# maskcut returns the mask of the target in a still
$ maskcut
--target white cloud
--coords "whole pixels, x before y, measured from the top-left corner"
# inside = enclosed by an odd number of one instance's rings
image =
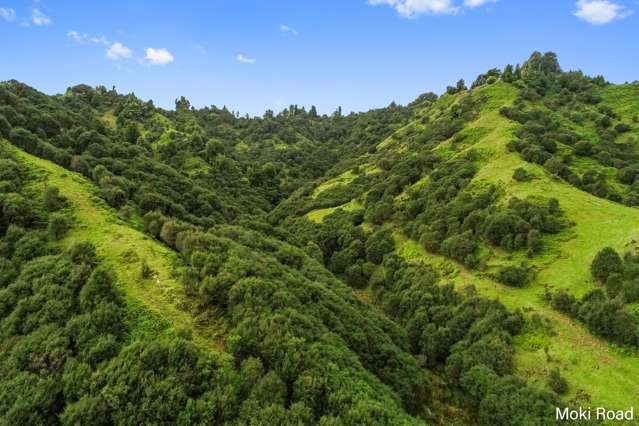
[[[69,31],[67,34],[67,36],[71,38],[77,42],[82,42],[84,41],[84,37],[86,37],[86,34],[82,35],[75,31]]]
[[[254,64],[256,61],[256,59],[247,57],[243,54],[239,54],[236,56],[236,60],[241,63],[248,64]]]
[[[594,25],[599,25],[606,24],[618,19],[623,19],[632,13],[623,5],[606,0],[578,0],[576,3],[577,10],[573,14],[581,19]]]
[[[114,60],[118,60],[130,58],[132,55],[133,51],[119,42],[115,42],[108,48],[106,54],[107,58]]]
[[[42,12],[38,9],[34,8],[33,10],[32,8],[32,16],[31,16],[33,24],[40,26],[41,25],[48,25],[52,23],[52,20]]]
[[[90,37],[89,40],[90,41],[93,43],[99,44],[103,44],[105,45],[109,44],[109,41],[103,36],[96,37],[94,36],[92,37]]]
[[[408,18],[413,18],[422,14],[433,14],[437,15],[452,14],[456,14],[465,9],[474,8],[485,5],[489,3],[495,3],[499,0],[462,0],[435,0],[368,0],[368,4],[373,6],[384,5],[394,8],[401,17]]]
[[[294,35],[296,35],[298,34],[297,30],[287,25],[282,24],[280,27],[280,31],[286,33],[290,33]]]
[[[146,54],[145,59],[151,63],[157,65],[164,65],[170,63],[174,61],[174,57],[167,49],[163,48],[156,49],[152,48],[146,48],[145,50]]]
[[[408,18],[414,17],[418,15],[427,13],[434,14],[455,14],[459,11],[459,7],[455,6],[452,0],[368,0],[368,3],[373,6],[382,5],[386,5],[394,8],[400,16]]]
[[[15,20],[16,16],[15,10],[11,8],[0,8],[0,18],[1,18],[8,22],[12,22]]]
[[[86,33],[80,33],[76,31],[69,31],[66,35],[78,43],[91,43],[107,45],[111,43],[103,36],[91,36]]]
[[[469,8],[473,8],[478,7],[484,5],[488,3],[494,3],[498,1],[496,0],[464,0],[464,6]]]

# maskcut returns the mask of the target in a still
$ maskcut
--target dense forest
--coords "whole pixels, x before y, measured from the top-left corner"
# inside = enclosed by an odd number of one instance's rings
[[[183,96],[172,111],[105,87],[76,86],[51,97],[15,80],[0,83],[0,424],[306,424],[335,425],[378,424],[555,425],[555,408],[606,403],[619,410],[635,390],[621,380],[610,389],[580,372],[589,370],[561,347],[575,335],[606,352],[624,375],[639,373],[639,254],[636,241],[639,198],[639,84],[615,85],[577,71],[563,71],[554,53],[535,53],[522,64],[486,71],[469,86],[461,79],[440,96],[426,92],[412,102],[359,113],[324,115],[297,105],[254,118],[213,106],[196,110]],[[111,223],[129,229],[141,245],[127,248],[125,257],[110,251],[120,236]],[[581,215],[591,208],[590,216],[614,221],[621,234],[604,235]],[[179,321],[154,301],[168,298],[190,322]],[[96,227],[86,210],[95,205],[106,215],[105,226]],[[180,283],[175,293],[168,293],[161,283],[165,276]],[[172,256],[158,256],[160,247]]]

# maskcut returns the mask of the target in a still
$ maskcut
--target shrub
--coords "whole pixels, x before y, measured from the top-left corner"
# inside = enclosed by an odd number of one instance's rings
[[[148,279],[152,277],[153,273],[153,271],[149,264],[144,260],[141,262],[140,275],[142,279]]]
[[[521,266],[507,266],[500,269],[498,273],[497,279],[502,283],[514,287],[522,287],[529,283],[530,279],[530,272],[528,268]]]
[[[379,264],[382,262],[384,255],[390,252],[394,249],[394,242],[392,236],[391,231],[386,229],[375,232],[371,235],[366,242],[366,252],[367,260],[374,263]]]
[[[49,211],[54,211],[58,210],[63,207],[64,202],[62,197],[60,196],[59,189],[54,186],[47,186],[44,190],[43,194],[43,198],[45,206]]]
[[[66,234],[70,227],[70,220],[66,215],[58,213],[52,213],[49,218],[49,222],[47,227],[47,231],[51,238],[55,240],[59,240]]]
[[[566,379],[562,377],[558,368],[554,368],[549,374],[548,383],[551,389],[555,392],[560,395],[567,393],[569,387]]]
[[[591,143],[586,141],[580,141],[575,144],[573,151],[576,155],[581,156],[591,156],[593,153],[593,147]]]
[[[85,242],[75,243],[69,250],[68,255],[72,262],[79,265],[82,264],[87,265],[93,268],[97,263],[97,257],[95,247],[91,243]]]
[[[623,273],[623,263],[621,258],[615,250],[609,247],[606,247],[597,253],[591,264],[591,274],[599,281],[605,283],[609,276],[614,273]]]
[[[515,169],[513,175],[513,179],[517,181],[526,181],[530,179],[530,175],[528,173],[524,168],[520,167]]]

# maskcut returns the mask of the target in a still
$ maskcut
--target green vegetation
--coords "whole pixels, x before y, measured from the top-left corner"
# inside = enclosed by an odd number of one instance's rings
[[[611,85],[602,78],[562,71],[554,53],[534,53],[524,64],[486,71],[469,88],[462,79],[440,96],[427,92],[406,106],[393,105],[364,113],[323,115],[294,105],[277,115],[268,110],[263,117],[241,117],[223,108],[195,109],[182,97],[172,112],[101,87],[75,86],[62,95],[47,96],[17,81],[0,83],[0,332],[4,342],[0,348],[0,419],[7,424],[162,423],[199,424],[421,424],[543,425],[554,423],[554,407],[584,405],[626,409],[634,403],[634,386],[639,380],[639,255],[639,150],[639,93],[636,85]]]

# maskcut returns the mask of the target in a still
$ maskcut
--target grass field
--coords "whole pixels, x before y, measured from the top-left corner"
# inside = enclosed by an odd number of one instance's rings
[[[131,311],[135,314],[133,335],[159,332],[168,327],[175,329],[186,329],[192,332],[194,339],[200,346],[217,351],[223,351],[220,327],[204,324],[191,314],[191,308],[178,280],[174,275],[173,265],[178,262],[178,257],[172,250],[129,226],[109,207],[96,195],[94,186],[83,177],[60,167],[48,161],[33,156],[15,148],[4,142],[0,142],[8,146],[38,179],[36,185],[45,185],[58,186],[61,194],[69,201],[74,217],[74,225],[68,234],[60,243],[65,248],[78,241],[88,241],[94,245],[102,263],[110,267],[117,275],[118,284],[125,293]],[[153,272],[152,278],[146,279],[141,278],[141,264],[144,260],[151,268]]]
[[[347,203],[339,206],[321,209],[314,210],[308,213],[307,213],[306,217],[310,220],[314,222],[319,223],[323,221],[325,217],[326,217],[334,212],[338,209],[342,209],[346,211],[352,211],[363,208],[363,206],[356,198]]]

